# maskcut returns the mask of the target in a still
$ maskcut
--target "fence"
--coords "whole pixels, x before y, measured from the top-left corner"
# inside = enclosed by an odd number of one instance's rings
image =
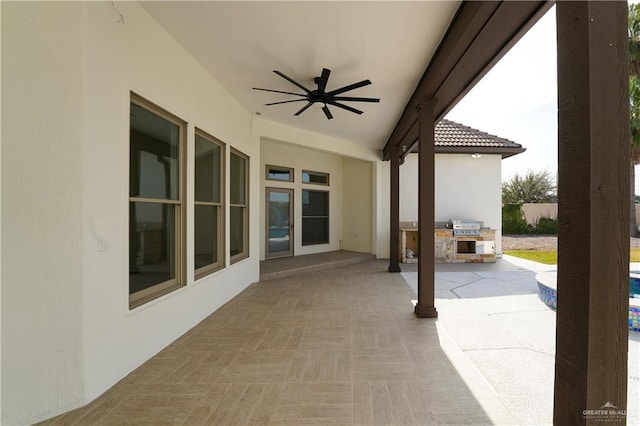
[[[526,203],[521,206],[527,223],[532,225],[536,224],[537,220],[542,217],[547,217],[553,219],[557,218],[558,210],[557,203]],[[640,204],[635,204],[636,214],[636,225],[640,227]]]

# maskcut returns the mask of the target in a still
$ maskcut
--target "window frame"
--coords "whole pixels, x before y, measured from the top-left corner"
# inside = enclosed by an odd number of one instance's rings
[[[249,198],[250,158],[251,157],[232,147],[230,148],[229,167],[229,180],[231,180],[231,156],[235,155],[245,161],[244,200],[244,204],[232,203],[230,196],[229,201],[229,227],[231,222],[231,208],[238,207],[243,208],[243,250],[235,255],[231,255],[231,242],[229,245],[229,249],[230,263],[231,265],[249,257]],[[231,238],[231,229],[228,236]]]
[[[276,182],[287,182],[292,183],[295,181],[294,172],[294,168],[289,168],[291,167],[273,165],[265,164],[265,180]],[[287,171],[289,174],[289,180],[276,179],[270,178],[269,175],[270,169],[274,169],[283,171]]]
[[[193,185],[194,191],[194,203],[193,218],[194,240],[193,244],[194,252],[193,256],[194,274],[194,280],[197,280],[224,268],[226,255],[225,248],[225,197],[226,169],[225,165],[226,151],[226,146],[223,142],[204,131],[196,127],[194,133],[194,166],[193,173],[194,181]],[[220,148],[220,189],[220,198],[219,202],[209,202],[199,201],[195,198],[197,193],[196,188],[197,183],[196,176],[196,169],[195,146],[197,135],[210,143]],[[195,266],[195,254],[196,228],[195,211],[197,205],[213,206],[217,208],[217,227],[218,233],[216,242],[218,257],[217,262],[212,263],[196,269]]]
[[[186,166],[187,122],[154,103],[130,91],[129,104],[129,111],[132,103],[166,120],[179,127],[178,168],[178,198],[174,200],[131,196],[129,188],[128,205],[135,203],[145,203],[174,205],[174,222],[175,278],[159,283],[135,293],[131,293],[131,280],[128,281],[129,309],[131,310],[185,286],[186,282],[186,257],[185,253],[186,219],[185,208],[186,178],[185,180]],[[129,182],[131,182],[131,158],[129,158]],[[131,217],[129,217],[129,240],[131,237]],[[131,136],[129,136],[129,151],[131,154]],[[131,133],[131,120],[129,120],[129,130]]]
[[[303,188],[301,195],[304,201],[304,191],[313,192],[321,192],[327,194],[327,199],[326,208],[327,214],[322,216],[313,216],[303,215],[304,208],[302,205],[301,224],[301,242],[302,246],[312,246],[317,245],[330,244],[330,236],[331,232],[330,225],[330,198],[331,190],[326,190]],[[304,242],[304,222],[305,218],[315,219],[320,218],[326,219],[327,223],[326,229],[327,229],[326,241],[316,242]]]
[[[330,174],[326,172],[320,172],[316,171],[306,170],[303,169],[301,172],[301,182],[306,185],[330,186]],[[305,173],[310,174],[326,176],[326,183],[312,182],[305,182],[304,177]]]

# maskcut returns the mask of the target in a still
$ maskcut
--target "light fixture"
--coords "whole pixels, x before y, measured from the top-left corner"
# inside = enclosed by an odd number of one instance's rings
[[[472,155],[471,153],[471,158],[476,159],[478,159],[482,157],[483,156],[479,153],[473,153]]]

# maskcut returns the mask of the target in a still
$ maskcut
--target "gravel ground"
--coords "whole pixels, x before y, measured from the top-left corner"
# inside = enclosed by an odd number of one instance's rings
[[[557,250],[557,236],[545,235],[504,235],[502,238],[502,246],[503,250]],[[640,238],[630,238],[630,246],[634,248],[640,248]]]

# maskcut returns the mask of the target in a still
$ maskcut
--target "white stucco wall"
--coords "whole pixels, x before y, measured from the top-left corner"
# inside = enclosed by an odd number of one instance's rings
[[[250,156],[250,227],[260,219],[259,139],[251,134],[251,116],[135,2],[118,2],[118,8],[126,18],[122,25],[109,2],[53,3],[2,2],[2,104],[13,106],[2,111],[2,246],[13,248],[2,252],[2,424],[15,424],[35,422],[89,402],[259,277],[259,234],[250,232],[250,257],[194,283],[192,262],[187,262],[187,286],[132,311],[128,307],[129,95],[132,90],[188,122],[188,159],[193,159],[193,133],[195,125]],[[191,179],[186,189],[187,218],[193,217]],[[186,226],[187,261],[192,257],[193,230]],[[185,173],[192,176],[193,164],[190,160]]]
[[[435,215],[436,221],[447,221],[451,219],[476,219],[484,222],[485,226],[496,230],[496,253],[502,253],[501,240],[501,155],[484,155],[476,160],[467,154],[436,154],[435,165]],[[411,154],[406,157],[405,163],[400,167],[400,221],[418,221],[418,199],[417,194],[418,158],[417,154]]]
[[[80,123],[82,119],[82,29],[83,7],[75,3],[18,3],[2,2],[2,179],[2,246],[12,248],[2,252],[2,424],[29,423],[43,414],[72,406],[84,400],[82,321],[83,276],[82,223],[83,219],[82,188],[83,171],[82,166],[83,149]]]
[[[2,191],[0,190],[0,384],[2,383],[2,364],[1,360],[2,346],[2,320],[1,309],[2,303],[1,299],[2,279],[2,229]],[[2,135],[0,132],[0,182],[1,182],[2,170]],[[2,389],[1,391],[2,386],[0,385],[0,423],[2,418]],[[0,101],[0,129],[3,129],[2,124],[2,102]],[[2,85],[0,81],[0,100],[2,99]],[[2,8],[0,4],[0,22],[2,22]],[[0,70],[2,70],[2,56],[0,53]],[[0,29],[0,47],[2,44],[2,32]],[[1,183],[0,184],[0,189],[1,189]]]
[[[307,152],[294,167],[318,170],[320,156],[330,167],[332,186],[332,232],[339,236],[329,249],[339,249],[344,223],[365,216],[349,246],[377,251],[378,257],[388,257],[388,163],[380,161],[380,152],[346,141],[315,134],[253,117],[135,2],[118,2],[117,8],[124,16],[124,25],[109,2],[2,2],[2,159],[1,263],[2,297],[2,424],[32,423],[85,404],[96,397],[257,279],[265,240],[259,224],[264,223],[264,187],[261,183],[264,163],[280,163],[260,158],[261,139],[299,143]],[[227,167],[231,146],[250,156],[250,257],[231,266],[226,253],[226,268],[196,282],[193,278],[192,179],[186,179],[186,286],[135,309],[129,310],[128,232],[129,176],[129,106],[131,90],[188,122],[186,177],[193,175],[194,129],[198,127],[225,142]],[[356,182],[363,185],[369,177],[371,186],[356,197]],[[369,213],[358,208],[367,202],[365,194],[370,192]],[[301,249],[299,254],[316,252],[318,245]],[[345,185],[343,169],[348,168],[350,182]]]

